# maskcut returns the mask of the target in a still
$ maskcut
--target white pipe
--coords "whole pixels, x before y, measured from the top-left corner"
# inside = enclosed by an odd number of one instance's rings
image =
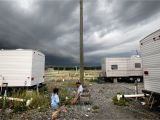
[[[142,94],[139,94],[127,95],[119,95],[118,93],[117,98],[119,101],[121,97],[122,98],[124,96],[125,98],[129,98],[140,97],[144,97],[146,95]]]
[[[21,101],[19,102],[27,101],[25,99],[15,98],[10,97],[6,97],[6,99],[10,100]],[[0,97],[1,100],[3,98],[1,97]]]
[[[5,98],[9,100],[13,100],[21,102],[27,101],[26,102],[26,106],[29,106],[31,103],[33,99],[32,98],[26,101],[27,100],[25,99],[17,98],[7,97]],[[0,98],[1,99],[2,99],[1,95]]]

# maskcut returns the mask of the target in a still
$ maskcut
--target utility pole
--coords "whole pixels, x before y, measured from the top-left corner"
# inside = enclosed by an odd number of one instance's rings
[[[84,83],[84,61],[83,48],[83,0],[80,0],[80,81],[83,85]]]

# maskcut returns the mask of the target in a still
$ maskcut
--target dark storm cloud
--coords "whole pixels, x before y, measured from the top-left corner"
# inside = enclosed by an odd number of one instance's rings
[[[19,48],[39,49],[43,51],[47,54],[58,55],[63,57],[64,55],[64,59],[66,58],[67,54],[65,55],[63,54],[63,50],[67,51],[68,43],[76,43],[71,41],[75,39],[73,38],[67,37],[70,35],[77,36],[75,32],[76,30],[78,34],[78,22],[76,26],[75,22],[73,22],[77,20],[73,18],[79,16],[73,16],[74,9],[76,9],[78,4],[77,2],[72,0],[64,1],[36,1],[36,3],[35,3],[38,7],[36,13],[34,14],[29,15],[25,13],[25,11],[18,9],[18,6],[13,6],[16,4],[16,0],[12,1],[12,0],[7,2],[3,1],[0,1],[0,17],[1,15],[0,24],[0,38],[1,48],[7,49],[9,48],[13,49],[14,48]],[[72,63],[72,60],[68,61],[65,61]],[[69,48],[73,49],[72,47]],[[67,56],[70,57],[72,56]]]
[[[32,49],[36,49],[40,50],[46,54],[46,64],[65,65],[75,65],[79,63],[79,0],[20,0],[22,2],[18,2],[19,0],[10,0],[6,1],[2,0],[4,1],[0,1],[0,49],[14,49],[19,48]],[[156,0],[150,1],[152,0],[84,0],[84,38],[85,60],[85,64],[99,64],[102,57],[109,56],[128,56],[133,52],[129,52],[134,49],[139,49],[138,45],[138,41],[146,35],[160,27],[159,25],[160,21],[160,1]]]
[[[78,64],[71,59],[73,58],[68,57],[58,56],[51,54],[46,54],[46,65],[50,65],[51,63],[55,63],[52,65],[63,66],[74,66]]]
[[[119,19],[121,24],[122,22],[125,25],[133,25],[131,24],[135,25],[136,23],[140,24],[139,23],[148,19],[149,18],[150,18],[159,12],[160,8],[160,1],[156,0],[158,1],[146,0],[120,0],[122,1],[117,1],[117,4],[122,4],[122,5],[115,7],[115,11],[114,11],[116,14],[116,19]]]

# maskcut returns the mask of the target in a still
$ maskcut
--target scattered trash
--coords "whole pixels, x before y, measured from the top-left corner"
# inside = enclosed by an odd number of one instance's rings
[[[68,99],[67,95],[65,99],[68,100],[69,98]]]
[[[33,99],[32,97],[30,100],[27,100],[26,104],[27,108],[31,103]]]
[[[146,103],[145,102],[141,102],[142,105],[146,105]]]
[[[119,101],[122,95],[118,94],[117,95],[117,100]]]
[[[85,114],[86,118],[87,117],[90,115]]]
[[[86,109],[89,111],[91,111],[91,108]]]

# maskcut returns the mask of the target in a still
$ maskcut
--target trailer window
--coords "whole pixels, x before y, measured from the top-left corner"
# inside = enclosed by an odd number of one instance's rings
[[[135,68],[141,68],[141,63],[135,63]]]
[[[111,65],[111,69],[114,70],[118,70],[118,65]]]

